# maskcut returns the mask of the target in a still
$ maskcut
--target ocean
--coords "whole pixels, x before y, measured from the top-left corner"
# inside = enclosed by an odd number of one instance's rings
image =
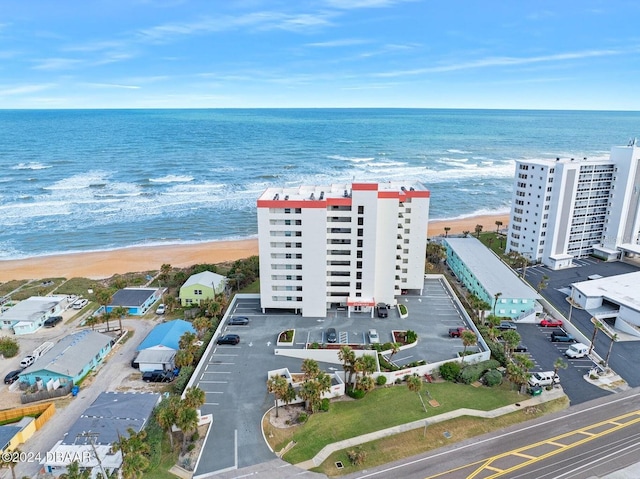
[[[430,216],[433,220],[509,212],[515,159],[607,156],[611,146],[625,144],[640,131],[640,112],[473,110],[402,109],[208,109],[204,110],[0,110],[0,260],[70,252],[105,250],[130,246],[187,243],[255,237],[257,233],[255,201],[265,188],[274,185],[328,184],[357,181],[420,180],[432,191]]]

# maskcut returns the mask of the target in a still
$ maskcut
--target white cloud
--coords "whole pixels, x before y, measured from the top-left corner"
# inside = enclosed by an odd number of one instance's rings
[[[408,70],[404,70],[378,73],[373,76],[382,77],[393,77],[415,75],[427,73],[437,73],[491,67],[523,65],[538,63],[557,62],[587,58],[601,57],[619,55],[627,53],[619,50],[586,50],[588,51],[564,53],[551,55],[528,57],[489,57],[473,61]]]
[[[6,96],[28,94],[45,90],[53,87],[55,85],[47,83],[48,84],[31,84],[10,86],[6,86],[0,85],[0,96]]]
[[[32,69],[41,70],[54,70],[67,69],[72,68],[78,65],[81,61],[77,59],[63,58],[51,58],[47,59],[36,60],[38,63]]]
[[[389,7],[399,3],[411,2],[416,0],[326,0],[327,5],[334,8],[347,10],[351,9],[370,8],[380,8]]]
[[[113,84],[109,83],[96,83],[88,82],[86,83],[81,83],[81,85],[97,88],[107,88],[126,89],[130,89],[134,90],[142,88],[140,86],[132,85]]]
[[[311,47],[328,48],[348,46],[365,44],[370,42],[366,40],[362,39],[339,39],[341,40],[336,40],[321,42],[307,43],[305,46]]]

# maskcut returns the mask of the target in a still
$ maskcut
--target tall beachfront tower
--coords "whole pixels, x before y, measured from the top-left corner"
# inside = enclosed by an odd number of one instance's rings
[[[622,254],[640,254],[639,234],[640,230],[640,151],[634,140],[626,147],[613,147],[609,159],[588,159],[522,160],[516,162],[516,172],[506,251],[516,251],[534,261],[540,261],[554,270],[572,266],[572,260],[594,254],[608,260]]]
[[[379,302],[395,305],[395,296],[401,294],[402,290],[423,290],[430,193],[421,183],[390,182],[386,183],[359,183],[324,186],[302,186],[294,188],[268,188],[257,201],[260,263],[260,283],[261,307],[296,310],[306,317],[325,317],[330,307],[346,307],[349,313],[356,311],[373,313],[374,306]]]

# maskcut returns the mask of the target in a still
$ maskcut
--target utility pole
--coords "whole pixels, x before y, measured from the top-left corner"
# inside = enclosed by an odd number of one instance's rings
[[[110,477],[106,473],[96,449],[95,444],[95,439],[100,435],[97,433],[88,432],[84,432],[77,435],[76,439],[80,437],[83,438],[88,439],[89,445],[90,445],[95,458],[97,461],[101,471],[102,476],[105,478]]]

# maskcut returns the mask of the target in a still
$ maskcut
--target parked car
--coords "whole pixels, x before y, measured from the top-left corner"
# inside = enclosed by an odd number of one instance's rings
[[[240,336],[236,334],[227,334],[222,336],[217,340],[217,344],[226,344],[235,345],[239,343],[240,341]]]
[[[26,368],[30,366],[35,362],[36,358],[36,357],[32,355],[28,355],[21,360],[20,365],[22,368]]]
[[[498,326],[497,329],[502,330],[500,331],[512,330],[516,331],[517,330],[517,326],[514,322],[508,321],[501,321]]]
[[[549,386],[553,384],[558,384],[560,381],[559,376],[552,371],[547,371],[545,372],[533,372],[528,382],[531,387],[539,386]]]
[[[154,370],[156,371],[148,371],[143,373],[142,377],[143,381],[148,382],[169,382],[173,381],[175,377],[172,371]]]
[[[155,314],[160,315],[164,314],[166,311],[166,307],[164,304],[160,304],[157,308],[155,312]]]
[[[337,333],[335,328],[328,328],[326,332],[326,339],[327,343],[336,343],[337,341]]]
[[[388,308],[387,304],[383,303],[378,303],[376,307],[377,312],[377,316],[380,318],[387,318],[388,316]]]
[[[6,375],[4,379],[4,383],[8,385],[9,385],[13,383],[19,379],[19,374],[23,371],[21,370],[13,370]]]
[[[63,319],[62,316],[51,316],[44,321],[44,326],[47,327],[54,327]]]
[[[562,327],[563,325],[563,320],[547,317],[540,321],[539,325],[542,327]]]
[[[88,304],[88,300],[86,299],[77,299],[73,304],[73,309],[79,310],[83,308]]]
[[[466,331],[468,329],[464,327],[457,327],[455,328],[449,328],[448,333],[449,337],[455,338],[456,337],[461,337],[462,332]]]
[[[572,335],[561,329],[558,330],[551,333],[551,338],[550,338],[552,342],[568,342],[573,343],[577,342],[575,338]]]
[[[528,350],[527,346],[521,343],[518,344],[518,345],[514,347],[513,352],[518,352],[522,353],[523,352],[527,352]]]
[[[233,317],[229,319],[228,324],[229,325],[248,325],[250,321],[251,320],[247,317],[240,316],[238,317]]]
[[[589,347],[584,344],[580,343],[574,343],[565,351],[565,355],[570,358],[574,359],[581,358],[587,356],[589,351]]]
[[[374,329],[370,329],[368,332],[369,342],[372,344],[379,344],[379,336],[376,330]]]

